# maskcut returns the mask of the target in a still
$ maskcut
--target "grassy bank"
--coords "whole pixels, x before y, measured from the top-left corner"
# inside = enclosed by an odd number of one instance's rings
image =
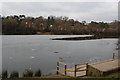
[[[13,78],[9,79],[1,79],[4,80],[120,80],[120,72],[116,72],[118,73],[114,73],[106,76],[98,76],[100,77],[96,76],[98,77],[92,76],[79,77],[73,78],[75,77],[70,77],[58,75],[50,75],[38,77],[24,78],[15,78],[11,79]]]
[[[4,80],[120,80],[120,79],[116,78],[22,78],[18,79],[1,79]]]

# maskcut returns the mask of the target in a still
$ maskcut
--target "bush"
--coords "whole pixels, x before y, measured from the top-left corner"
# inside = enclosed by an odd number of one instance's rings
[[[38,69],[35,73],[35,77],[41,77],[42,74],[40,69]]]
[[[2,79],[7,78],[8,78],[8,74],[7,70],[3,70],[5,71],[2,71]]]
[[[33,71],[31,70],[27,70],[23,73],[23,77],[33,77]]]
[[[16,71],[15,71],[10,74],[10,78],[19,78],[19,73]]]

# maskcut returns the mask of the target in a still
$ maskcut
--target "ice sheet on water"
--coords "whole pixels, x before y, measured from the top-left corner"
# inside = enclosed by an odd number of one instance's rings
[[[97,56],[95,56],[91,58],[90,57],[89,62],[96,62],[101,60],[101,58]]]
[[[35,57],[34,56],[30,56],[30,59],[34,59]]]
[[[51,37],[51,39],[54,38],[66,38],[79,37],[85,37],[94,36],[92,35],[57,35],[53,37]]]
[[[35,51],[37,49],[32,49],[32,51]]]
[[[9,59],[13,59],[13,57],[9,57]]]

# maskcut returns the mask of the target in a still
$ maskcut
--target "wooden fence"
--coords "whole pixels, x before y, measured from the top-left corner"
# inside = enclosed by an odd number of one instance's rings
[[[60,74],[67,76],[71,76],[75,77],[80,76],[86,76],[88,72],[88,65],[89,67],[88,63],[87,63],[80,64],[70,65],[66,64],[63,62],[59,62],[61,61],[57,62],[57,72],[56,70],[57,75]],[[102,61],[101,61],[93,63],[89,63],[90,64],[94,65],[95,64],[100,63],[98,64],[108,61],[115,60],[115,59],[120,57],[115,53],[113,53],[112,57],[113,58],[108,60]]]
[[[62,62],[57,62],[57,75],[60,74],[67,76],[71,76],[75,77],[80,76],[85,76],[86,75],[88,63],[79,64],[71,65],[66,64]]]

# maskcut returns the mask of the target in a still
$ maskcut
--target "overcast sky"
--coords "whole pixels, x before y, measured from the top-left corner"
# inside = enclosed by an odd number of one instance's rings
[[[18,15],[23,14],[23,15],[36,17],[41,16],[47,17],[51,15],[56,16],[66,16],[73,19],[77,20],[82,21],[84,20],[88,22],[93,21],[103,21],[107,22],[115,20],[119,19],[118,18],[118,2],[5,2],[3,3],[2,4],[2,16],[13,15]]]

